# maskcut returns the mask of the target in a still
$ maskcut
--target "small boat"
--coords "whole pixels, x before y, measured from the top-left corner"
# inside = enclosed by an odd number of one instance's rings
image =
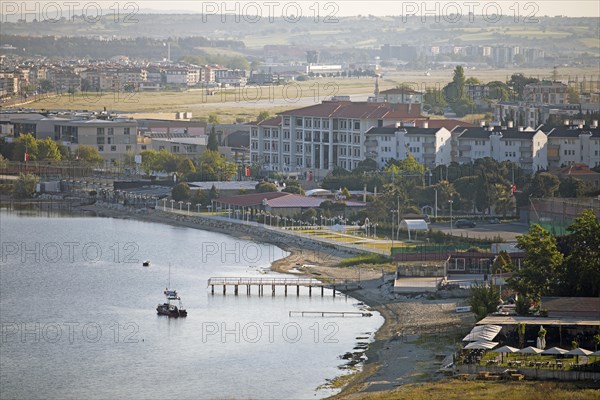
[[[147,260],[143,262],[143,266],[145,267],[149,267],[150,266],[150,262],[151,261]]]
[[[187,317],[187,310],[183,308],[180,298],[176,290],[171,290],[170,291],[168,287],[164,290],[164,294],[166,298],[166,302],[158,305],[156,310],[158,315],[164,315],[175,318],[182,317]],[[178,306],[171,304],[171,301],[178,301]],[[170,285],[170,263],[169,265],[169,287]]]
[[[171,317],[187,317],[187,310],[184,309],[182,305],[181,300],[176,290],[169,290],[167,287],[164,292],[167,300],[166,302],[157,306],[157,314],[161,315],[165,315]],[[175,300],[179,301],[178,302],[178,307],[170,302]]]

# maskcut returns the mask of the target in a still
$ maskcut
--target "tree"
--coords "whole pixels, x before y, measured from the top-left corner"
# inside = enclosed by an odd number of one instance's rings
[[[59,148],[58,144],[49,137],[42,140],[38,140],[38,160],[54,160],[59,161],[63,158]]]
[[[84,145],[79,145],[76,151],[77,156],[79,160],[82,160],[88,163],[93,164],[98,164],[104,162],[102,157],[96,148],[90,146]]]
[[[20,173],[17,179],[14,183],[14,187],[13,192],[15,197],[20,198],[30,198],[36,189],[36,185],[38,181],[38,177],[32,174],[24,174]]]
[[[218,147],[219,147],[218,141],[216,133],[215,128],[216,127],[212,126],[211,131],[209,135],[207,146],[207,150],[212,151],[218,151]]]
[[[349,200],[351,196],[351,195],[349,191],[345,186],[342,190],[342,196],[347,200]]]
[[[497,311],[497,308],[500,303],[500,291],[498,287],[492,284],[490,284],[488,288],[485,283],[476,283],[471,285],[470,294],[468,301],[468,303],[479,321],[484,318],[490,313]]]
[[[191,194],[189,185],[187,183],[183,182],[178,184],[174,186],[171,193],[171,197],[176,201],[187,201],[190,197]]]
[[[523,95],[524,89],[527,84],[538,83],[539,79],[531,77],[526,77],[521,73],[517,73],[512,75],[507,84],[517,95],[519,100],[524,100]]]
[[[181,159],[178,166],[177,171],[180,174],[186,176],[190,174],[192,174],[196,172],[196,168],[191,159]]]
[[[600,295],[600,222],[592,210],[588,209],[581,213],[568,228],[569,233],[564,239],[564,249],[565,257],[564,262],[559,271],[559,294],[573,296],[573,295],[595,297]]]
[[[259,182],[255,187],[256,192],[259,193],[273,192],[277,192],[278,190],[277,186],[273,183],[269,182]]]
[[[201,155],[199,161],[199,168],[201,175],[203,181],[228,181],[236,175],[237,171],[237,164],[235,163],[226,161],[225,157],[216,151],[205,150]]]
[[[219,116],[218,115],[214,113],[210,113],[208,117],[208,123],[211,124],[219,124],[220,122]]]
[[[579,179],[570,176],[565,179],[561,180],[559,185],[558,192],[561,197],[572,198],[583,197],[589,192],[593,191],[593,187],[589,184],[580,179]]]
[[[208,194],[208,198],[210,202],[211,201],[218,198],[219,197],[219,193],[214,184],[213,184]]]
[[[13,161],[25,161],[25,153],[27,152],[29,161],[34,161],[38,159],[38,142],[33,135],[29,134],[21,135],[15,140],[15,146],[13,150]]]
[[[580,99],[579,92],[576,87],[571,86],[569,87],[568,88],[568,102],[571,104],[578,104],[580,103]]]
[[[518,294],[526,296],[538,303],[542,295],[550,294],[557,284],[557,273],[563,261],[563,255],[558,251],[556,238],[538,224],[533,224],[526,235],[517,236],[518,248],[527,254],[520,269],[509,279],[509,284]]]
[[[208,205],[209,201],[209,195],[207,191],[205,190],[194,190],[190,201],[191,201],[194,206],[198,204],[204,205]]]
[[[559,188],[560,182],[559,178],[552,174],[545,172],[538,172],[534,177],[529,187],[525,191],[527,195],[535,198],[549,197],[553,197]]]
[[[492,273],[497,274],[514,271],[514,266],[510,257],[506,251],[501,251],[496,258],[492,266]]]
[[[268,111],[262,111],[258,114],[257,121],[262,121],[268,119],[270,115]]]

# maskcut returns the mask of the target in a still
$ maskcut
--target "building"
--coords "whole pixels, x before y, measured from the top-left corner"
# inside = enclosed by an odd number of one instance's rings
[[[405,159],[410,154],[427,168],[434,168],[439,165],[448,165],[451,160],[451,132],[444,128],[428,128],[428,121],[423,121],[420,127],[402,126],[372,127],[366,132],[365,151],[365,156],[376,161],[379,168],[383,168],[390,159],[400,160]]]
[[[518,164],[520,168],[533,173],[548,167],[547,146],[548,139],[545,133],[540,130],[517,128],[511,126],[497,127],[466,128],[457,138],[458,144],[458,153],[453,161],[460,163],[470,163],[481,158],[490,157],[499,162],[508,161]]]
[[[527,84],[524,88],[523,95],[524,100],[529,103],[544,104],[568,104],[568,86],[560,82],[543,81],[538,83]]]
[[[595,120],[593,125],[587,128],[582,125],[570,125],[559,128],[555,128],[548,132],[548,168],[555,169],[564,166],[578,164],[583,164],[592,167],[600,166],[600,130]]]
[[[372,127],[382,127],[394,124],[399,121],[421,119],[419,104],[397,104],[370,102],[354,102],[334,99],[315,105],[282,112],[279,117],[251,124],[250,142],[252,162],[258,164],[271,171],[306,172],[315,172],[319,176],[323,176],[336,167],[352,170],[365,158],[365,133]]]
[[[423,99],[424,93],[422,92],[416,91],[408,87],[399,87],[380,91],[379,95],[383,97],[386,102],[394,104],[398,104],[423,103]]]

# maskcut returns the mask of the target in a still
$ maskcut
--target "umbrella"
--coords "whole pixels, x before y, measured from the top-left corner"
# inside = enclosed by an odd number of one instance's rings
[[[600,350],[594,352],[588,355],[592,356],[600,356]]]
[[[564,354],[570,355],[583,356],[587,356],[592,354],[592,352],[588,350],[581,348],[576,348],[572,350],[571,350]]]
[[[548,349],[547,349],[542,352],[543,355],[561,355],[567,353],[568,351],[564,349],[557,347],[553,347]]]
[[[470,333],[466,335],[463,339],[463,341],[491,341],[499,333],[502,328],[501,326],[491,325],[486,325],[482,326],[477,326],[472,329]]]
[[[487,350],[491,349],[500,343],[496,342],[486,341],[477,341],[468,344],[463,348],[468,349],[487,349]]]
[[[501,354],[502,360],[503,363],[503,354],[506,353],[514,353],[519,351],[519,349],[509,346],[502,346],[502,347],[492,350],[494,352],[503,353]],[[508,356],[507,354],[507,358],[508,360]]]
[[[518,351],[519,353],[528,354],[539,354],[543,352],[543,350],[532,346],[528,346],[530,347],[527,347]]]

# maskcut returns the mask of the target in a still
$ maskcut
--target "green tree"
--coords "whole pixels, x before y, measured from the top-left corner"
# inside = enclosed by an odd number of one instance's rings
[[[484,318],[489,314],[496,311],[498,306],[500,303],[500,291],[498,287],[492,284],[488,286],[484,283],[476,283],[471,285],[470,294],[468,301],[468,303],[479,321]]]
[[[54,160],[59,161],[63,158],[59,148],[58,144],[49,137],[42,140],[38,140],[38,160]]]
[[[25,161],[25,153],[27,152],[29,161],[34,161],[38,160],[38,140],[36,140],[32,134],[24,134],[26,135],[21,135],[14,141],[15,145],[13,151],[13,161]]]
[[[229,181],[237,174],[237,164],[235,163],[226,161],[225,157],[216,151],[205,150],[201,155],[199,161],[199,169],[204,181]]]
[[[520,269],[515,272],[513,276],[509,279],[509,284],[516,292],[529,298],[539,304],[541,296],[549,294],[556,287],[558,272],[563,260],[563,255],[558,251],[556,238],[538,224],[533,224],[526,235],[517,236],[518,248],[527,254]]]
[[[271,116],[270,115],[268,111],[262,111],[258,114],[257,121],[262,121],[267,119]]]
[[[286,185],[286,187],[281,191],[283,192],[296,194],[303,195],[305,194],[303,188],[298,185]]]
[[[211,124],[220,124],[220,121],[219,116],[215,113],[210,113],[208,117],[208,123]]]
[[[349,200],[351,197],[351,195],[349,191],[345,186],[342,190],[342,196],[347,200]]]
[[[560,269],[559,278],[559,295],[596,297],[600,294],[600,222],[592,210],[588,209],[581,213],[568,228],[569,234],[564,238],[564,248],[565,257],[564,262]]]
[[[208,191],[198,189],[200,190],[194,190],[190,200],[193,204],[195,207],[198,203],[205,206],[209,204],[209,195]]]
[[[17,198],[30,198],[36,190],[36,185],[38,181],[38,177],[32,174],[24,174],[20,173],[17,179],[14,183],[13,190],[14,196]]]
[[[580,98],[578,89],[575,87],[571,86],[569,87],[568,88],[568,102],[571,104],[579,104],[580,102]]]
[[[183,182],[178,184],[174,186],[171,193],[171,197],[176,201],[186,201],[190,198],[191,194],[189,185],[187,183]]]
[[[539,79],[531,77],[526,77],[521,73],[517,73],[512,75],[507,84],[515,93],[519,100],[524,100],[523,95],[524,89],[527,84],[538,83]]]
[[[79,160],[81,160],[91,164],[98,164],[103,162],[103,158],[95,147],[84,145],[79,145],[75,152]]]
[[[492,266],[492,273],[497,274],[501,273],[510,272],[514,270],[514,265],[510,257],[506,251],[501,251],[495,259]]]
[[[215,128],[216,127],[212,126],[210,134],[209,134],[207,146],[207,150],[212,151],[218,151],[218,147],[219,147],[218,141],[216,133]]]
[[[539,172],[534,176],[530,185],[525,190],[525,192],[528,196],[536,198],[549,197],[553,197],[558,190],[560,182],[559,178],[554,175],[550,173],[544,172]]]
[[[593,191],[593,187],[588,183],[580,179],[575,178],[571,176],[561,180],[559,185],[558,192],[561,197],[570,198],[585,197],[588,193]]]
[[[273,192],[277,192],[278,190],[277,186],[273,183],[269,182],[259,182],[255,187],[256,192],[259,193]]]
[[[210,202],[211,201],[218,198],[219,197],[219,193],[214,184],[213,184],[208,194],[208,198]]]
[[[180,174],[184,176],[186,176],[190,174],[196,173],[196,168],[194,164],[191,159],[184,158],[179,161],[179,164],[177,170],[178,174]]]

